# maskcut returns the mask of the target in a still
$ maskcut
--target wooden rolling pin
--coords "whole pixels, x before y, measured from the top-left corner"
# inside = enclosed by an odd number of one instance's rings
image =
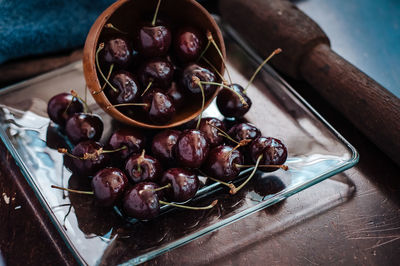
[[[223,19],[236,29],[260,55],[265,56],[278,47],[282,48],[283,53],[273,59],[271,64],[277,69],[290,77],[307,81],[311,86],[345,116],[373,142],[400,166],[400,99],[388,91],[347,61],[331,50],[329,39],[317,24],[294,5],[286,0],[220,0],[220,9]]]

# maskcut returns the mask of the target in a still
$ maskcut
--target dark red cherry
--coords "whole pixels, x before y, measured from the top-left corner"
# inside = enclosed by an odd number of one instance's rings
[[[174,45],[173,43],[175,54],[179,60],[184,63],[196,61],[199,57],[204,48],[205,40],[205,36],[200,31],[195,28],[189,26],[185,26],[187,27],[180,28],[175,35],[174,40]]]
[[[224,124],[222,121],[216,118],[210,118],[202,118],[200,122],[199,130],[203,132],[207,138],[211,148],[219,145],[222,144],[225,139],[218,130],[217,128],[221,129],[222,131],[226,131]]]
[[[110,160],[109,154],[103,153],[101,152],[103,147],[100,143],[90,140],[84,141],[77,144],[72,151],[71,154],[79,158],[71,158],[71,170],[74,172],[84,176],[89,176],[94,174],[98,171],[102,169],[107,166],[107,165]],[[82,159],[85,155],[88,155],[88,158]]]
[[[73,115],[67,120],[65,128],[66,133],[69,139],[73,143],[77,143],[86,140],[92,140],[96,141],[100,139],[102,135],[103,131],[103,123],[101,117],[95,114],[82,113],[78,113]]]
[[[175,144],[177,143],[178,138],[181,133],[180,131],[171,129],[167,129],[160,132],[154,136],[151,147],[152,152],[153,156],[157,158],[163,164],[168,166],[172,166],[176,161],[174,151]]]
[[[176,158],[179,164],[184,167],[195,168],[200,168],[203,163],[206,159],[208,155],[209,149],[209,144],[207,139],[203,132],[194,129],[190,129],[182,132],[179,137],[176,144],[175,148],[175,152]]]
[[[104,168],[96,173],[93,178],[91,182],[92,188],[96,199],[99,204],[106,207],[110,207],[114,205],[118,201],[121,199],[126,189],[128,184],[128,180],[126,176],[120,169],[116,168]]]
[[[249,139],[253,140],[260,136],[261,134],[260,130],[254,125],[250,123],[241,123],[234,125],[228,132],[229,135],[235,140],[239,142],[242,140]]]
[[[74,97],[69,93],[61,93],[54,96],[49,100],[47,108],[47,112],[50,119],[55,123],[61,126],[64,126],[69,117],[73,114],[83,112],[84,108],[83,104],[75,97]]]
[[[145,147],[146,143],[146,137],[143,132],[137,129],[131,128],[121,128],[114,131],[110,138],[108,142],[108,147],[112,149],[117,149],[126,146],[127,148],[118,152],[115,156],[120,160],[122,159],[123,161],[127,158],[132,154],[136,153],[140,153]]]
[[[226,88],[223,89],[218,93],[216,102],[218,108],[222,115],[226,117],[233,118],[240,118],[244,116],[249,110],[252,104],[252,102],[248,96],[244,92],[244,88],[238,84],[233,84],[230,86],[235,92]],[[240,95],[241,97],[237,96]]]
[[[199,180],[197,175],[191,171],[186,169],[178,168],[172,168],[165,171],[161,179],[161,185],[164,186],[168,184],[173,185],[169,188],[165,189],[164,194],[167,199],[171,201],[179,202],[183,202],[188,200],[194,197],[199,187]]]
[[[183,105],[184,101],[184,95],[181,90],[178,86],[176,82],[172,82],[171,87],[166,91],[166,95],[168,95],[172,100],[174,104],[176,109],[178,109]]]
[[[119,91],[115,92],[112,88],[108,88],[107,92],[107,96],[111,103],[115,104],[130,103],[138,102],[140,95],[140,91],[141,91],[139,83],[136,78],[128,71],[121,70],[114,73],[111,80],[112,85]]]
[[[237,178],[240,172],[238,165],[242,165],[244,160],[241,152],[237,149],[234,150],[232,146],[220,145],[210,150],[208,157],[206,161],[203,166],[204,172],[210,176],[225,182],[233,180]]]
[[[261,165],[280,165],[284,164],[287,158],[287,147],[283,144],[281,140],[275,138],[269,137],[262,137],[264,136],[254,139],[249,148],[249,153],[254,164],[257,160],[260,155],[263,156],[260,162]],[[267,172],[271,172],[276,170],[280,168],[277,168],[260,167],[259,170]]]
[[[136,42],[136,46],[140,54],[146,57],[158,57],[165,56],[170,48],[172,38],[171,35],[171,31],[168,26],[164,25],[154,25],[149,24],[144,26],[140,28],[138,33]]]
[[[127,67],[131,64],[132,58],[132,52],[133,50],[128,40],[124,37],[118,37],[116,38],[112,38],[104,43],[104,48],[102,54],[102,61],[110,65],[113,64],[117,65],[123,68]]]
[[[137,183],[145,181],[157,182],[162,174],[162,168],[160,162],[155,158],[151,156],[143,154],[135,154],[130,157],[126,162],[125,167],[126,172],[133,182]]]
[[[160,58],[154,58],[148,60],[144,62],[144,64],[140,67],[138,75],[143,87],[146,88],[151,81],[152,83],[151,88],[160,88],[164,90],[170,87],[174,76],[174,68],[170,61]]]
[[[154,218],[158,216],[160,211],[160,206],[158,193],[152,190],[159,188],[157,184],[149,182],[143,182],[137,184],[126,192],[123,199],[123,210],[125,214],[131,217],[141,220],[146,220]]]
[[[143,98],[143,101],[149,105],[143,108],[148,111],[148,116],[151,122],[158,124],[164,124],[170,121],[174,116],[176,112],[175,106],[171,98],[164,93],[158,90],[155,90],[149,93],[147,97]]]
[[[193,76],[197,77],[203,82],[217,82],[216,76],[213,72],[206,68],[200,66],[196,64],[191,64],[186,66],[183,72],[182,81],[182,88],[186,91],[197,95],[201,95],[201,90],[199,85],[193,80]],[[206,96],[214,93],[218,86],[216,85],[202,84],[203,89]]]

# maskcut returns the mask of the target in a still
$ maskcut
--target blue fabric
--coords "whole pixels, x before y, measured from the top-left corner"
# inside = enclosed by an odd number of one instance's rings
[[[55,52],[78,47],[83,45],[87,34],[91,26],[100,13],[116,0],[0,0],[0,64],[8,60],[25,56]]]

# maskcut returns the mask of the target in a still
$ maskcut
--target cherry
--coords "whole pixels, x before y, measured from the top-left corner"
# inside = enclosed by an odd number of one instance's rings
[[[200,168],[203,163],[206,159],[208,155],[209,149],[209,144],[205,135],[201,131],[194,129],[190,129],[182,132],[179,137],[176,144],[175,148],[175,152],[176,158],[178,162],[181,166],[192,168]]]
[[[71,164],[70,166],[72,171],[81,175],[88,176],[95,174],[98,171],[106,167],[110,159],[109,155],[103,152],[103,146],[98,142],[92,140],[89,140],[78,143],[69,155],[65,149],[59,149],[59,152],[64,153],[71,157]]]
[[[115,37],[117,38],[112,38],[108,40],[104,43],[104,47],[103,51],[101,55],[102,61],[110,65],[114,64],[120,66],[121,68],[125,68],[129,66],[132,60],[132,52],[133,50],[128,40],[124,37]]]
[[[126,176],[120,169],[114,168],[104,168],[96,173],[93,178],[91,182],[92,188],[97,201],[101,205],[106,207],[110,207],[114,205],[118,201],[121,199],[126,189],[128,184],[128,180]]]
[[[143,182],[137,184],[126,192],[123,199],[123,210],[126,215],[136,218],[140,220],[146,220],[154,218],[158,216],[160,211],[160,207],[159,198],[158,194],[154,190],[160,187],[157,184],[149,182]]]
[[[71,94],[67,93],[61,93],[54,96],[49,100],[47,108],[47,112],[50,119],[55,123],[61,126],[64,126],[69,117],[73,114],[83,112],[84,107],[81,101],[76,97]]]
[[[155,158],[151,156],[145,154],[144,149],[141,154],[135,154],[130,157],[126,162],[125,166],[125,170],[133,182],[137,183],[145,181],[156,182],[158,181],[162,173],[162,168],[160,162]]]
[[[92,140],[96,141],[100,139],[103,132],[103,124],[102,120],[100,116],[94,114],[82,113],[73,114],[67,121],[65,128],[66,133],[69,139],[73,143],[77,143],[86,140]]]
[[[143,99],[144,103],[148,104],[143,108],[148,112],[148,116],[151,121],[156,124],[164,124],[170,121],[176,113],[176,109],[172,99],[164,93],[159,90],[154,90],[147,94]]]
[[[198,29],[189,26],[185,26],[187,27],[180,28],[177,32],[174,39],[174,45],[173,43],[175,54],[182,63],[192,62],[198,59],[201,53],[204,48],[205,38]]]
[[[157,16],[161,0],[159,0],[156,9],[152,22],[149,24],[147,23],[139,29],[139,31],[137,35],[136,44],[139,53],[146,57],[156,57],[165,56],[167,53],[171,44],[172,37],[170,28],[162,23],[157,23]]]
[[[170,87],[173,79],[174,73],[174,68],[171,62],[165,59],[161,58],[155,58],[145,61],[140,68],[138,74],[140,80],[143,86],[146,87],[151,83],[151,86],[154,88],[166,89]]]
[[[253,140],[260,136],[261,134],[260,130],[254,125],[250,123],[241,123],[234,125],[228,132],[229,135],[235,140],[239,142],[246,139]]]
[[[152,153],[157,159],[165,165],[170,166],[174,164],[176,160],[174,152],[174,148],[177,142],[178,138],[181,133],[180,131],[171,129],[167,129],[162,131],[155,135],[152,141],[151,147]]]
[[[121,70],[115,73],[114,72],[111,82],[116,88],[118,90],[111,89],[107,91],[107,97],[109,98],[110,102],[114,104],[131,103],[137,102],[139,98],[139,94],[140,88],[139,84],[136,78],[128,71]]]
[[[182,81],[182,88],[186,91],[196,95],[198,95],[201,93],[201,89],[199,85],[192,77],[197,77],[203,85],[204,92],[206,96],[210,95],[216,91],[218,85],[210,84],[204,84],[207,82],[213,83],[217,81],[216,77],[214,73],[208,69],[193,63],[186,66],[183,72]]]
[[[172,82],[171,87],[166,91],[166,95],[168,95],[172,100],[174,104],[176,109],[178,109],[183,105],[184,101],[184,95],[181,90],[178,86],[176,82]]]
[[[259,157],[262,156],[260,163],[264,165],[280,165],[284,164],[287,158],[287,147],[283,144],[281,140],[275,138],[269,137],[259,137],[253,141],[249,147],[249,151],[252,161],[256,162]],[[271,172],[277,170],[277,167],[260,167],[260,170],[267,172]]]
[[[216,102],[218,108],[222,115],[226,117],[233,118],[240,118],[244,116],[249,110],[252,104],[252,102],[248,96],[244,92],[244,88],[238,84],[232,84],[230,87],[231,89],[224,88],[218,93]]]
[[[224,138],[221,133],[218,129],[224,131],[226,130],[223,122],[217,118],[213,118],[209,117],[211,118],[202,118],[200,122],[199,129],[201,131],[204,133],[210,145],[210,147],[214,147],[219,145],[223,143],[224,139]]]
[[[210,150],[208,157],[206,161],[203,166],[204,172],[214,178],[224,181],[224,182],[231,181],[237,178],[241,170],[239,165],[243,164],[244,159],[242,154],[239,150],[235,149],[230,146],[220,145]]]
[[[117,153],[118,160],[125,160],[129,156],[135,153],[139,153],[145,148],[146,142],[146,137],[143,132],[137,129],[131,128],[120,128],[113,132],[108,142],[108,146],[113,149],[117,149],[126,146],[127,148]]]
[[[199,187],[199,180],[197,175],[191,171],[186,169],[178,168],[171,168],[164,172],[163,176],[162,176],[160,184],[163,185],[171,184],[171,187],[165,190],[165,196],[168,200],[178,202],[184,202],[194,197]]]

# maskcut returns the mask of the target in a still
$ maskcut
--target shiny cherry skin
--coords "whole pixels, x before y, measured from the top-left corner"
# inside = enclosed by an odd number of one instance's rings
[[[216,118],[208,117],[210,118],[202,118],[200,122],[199,130],[203,132],[208,140],[210,147],[214,147],[219,145],[223,143],[225,139],[224,137],[219,134],[220,133],[216,128],[216,127],[220,129],[225,132],[226,130],[224,123],[220,120]]]
[[[204,34],[203,34],[197,29],[189,26],[185,26],[187,27],[180,28],[175,35],[173,45],[174,50],[175,54],[179,60],[183,63],[192,62],[197,60],[202,52],[204,48],[205,40]]]
[[[104,168],[96,173],[92,179],[91,183],[95,198],[99,205],[106,207],[110,207],[115,205],[122,197],[128,185],[128,180],[126,176],[120,169],[116,168]]]
[[[121,70],[114,73],[111,80],[112,85],[119,91],[117,92],[110,88],[106,92],[107,96],[111,103],[115,104],[130,103],[138,102],[140,95],[141,88],[137,79],[133,75],[133,74],[127,71]]]
[[[175,156],[174,149],[181,131],[171,129],[167,129],[162,131],[155,135],[152,141],[151,149],[153,156],[157,158],[161,163],[167,166],[171,166],[176,162]]]
[[[239,142],[245,139],[249,139],[253,140],[262,135],[259,129],[254,125],[250,123],[240,123],[235,125],[228,131],[229,135],[235,140]]]
[[[214,73],[208,69],[193,63],[194,64],[190,64],[184,68],[182,76],[182,86],[183,90],[195,95],[201,95],[201,91],[200,86],[193,81],[193,75],[200,79],[200,81],[207,82],[217,82],[217,79]],[[203,89],[206,96],[210,95],[214,93],[218,86],[206,84],[202,84]]]
[[[49,100],[47,108],[47,112],[50,119],[55,123],[61,126],[64,126],[69,117],[76,113],[84,112],[84,107],[81,101],[74,97],[69,93],[61,93],[54,96]]]
[[[218,93],[216,102],[218,108],[222,115],[226,117],[233,118],[240,118],[244,116],[248,112],[251,107],[252,103],[251,99],[244,93],[244,89],[241,85],[237,84],[232,84],[230,87],[237,93],[235,93],[230,90],[226,88],[223,89]],[[237,95],[237,94],[241,95],[242,99]],[[246,103],[244,105],[243,101]]]
[[[283,144],[281,140],[275,138],[269,137],[265,137],[261,136],[254,140],[251,144],[249,148],[250,157],[255,164],[257,160],[260,155],[264,156],[260,159],[260,164],[265,165],[280,165],[284,164],[287,158],[287,147]],[[266,172],[271,172],[277,170],[278,168],[259,167],[259,170]]]
[[[73,115],[67,120],[65,128],[66,133],[70,141],[74,144],[86,140],[92,140],[96,141],[100,139],[102,135],[104,126],[101,117],[95,114],[82,113],[78,113]]]
[[[185,97],[182,91],[178,86],[176,82],[172,82],[171,87],[166,91],[166,95],[168,95],[171,99],[173,102],[176,109],[178,109],[183,105]]]
[[[136,41],[136,46],[140,54],[146,57],[160,57],[166,55],[171,45],[172,37],[170,28],[166,25],[162,25],[158,23],[154,26],[149,24],[142,26],[139,30]]]
[[[179,168],[171,168],[163,173],[160,185],[164,186],[171,183],[171,188],[165,189],[164,194],[167,199],[171,201],[178,202],[184,202],[194,197],[197,192],[200,183],[197,175],[191,171],[187,169]]]
[[[204,133],[199,130],[191,129],[182,132],[179,137],[176,144],[175,149],[175,155],[178,162],[180,166],[191,168],[200,168],[206,159],[208,155],[209,149],[209,144],[207,139]]]
[[[170,87],[174,76],[174,68],[170,61],[162,58],[154,58],[145,61],[140,68],[138,74],[140,80],[142,84],[143,88],[146,88],[151,81],[152,83],[152,88],[159,88],[165,90]]]
[[[115,157],[118,157],[118,160],[123,160],[127,159],[130,155],[135,153],[139,153],[145,148],[146,142],[146,138],[145,134],[141,131],[137,129],[131,128],[120,128],[113,132],[108,142],[107,148],[114,150],[125,146],[128,148],[118,152]]]
[[[164,124],[168,122],[173,118],[176,113],[176,109],[172,99],[167,95],[160,90],[153,90],[147,94],[143,98],[143,102],[148,104],[144,108],[148,113],[148,117],[150,121],[156,124]]]
[[[129,216],[141,220],[148,220],[154,218],[158,216],[160,211],[160,206],[158,193],[151,191],[160,187],[156,184],[151,182],[142,182],[137,184],[127,191],[124,196],[122,204],[124,213]]]
[[[132,60],[133,49],[128,40],[124,37],[118,37],[110,39],[104,43],[104,48],[102,54],[102,61],[109,65],[114,64],[122,68],[126,68],[131,64]]]
[[[87,140],[89,141],[84,141],[77,144],[72,151],[71,154],[77,157],[83,158],[84,154],[89,154],[90,158],[86,159],[82,159],[72,158],[71,161],[71,170],[75,173],[79,174],[83,176],[90,176],[94,174],[98,171],[108,166],[110,159],[109,154],[99,152],[103,149],[103,145],[97,142],[91,140]]]
[[[203,166],[203,170],[210,176],[225,182],[233,180],[237,178],[239,174],[241,169],[236,165],[242,165],[244,160],[241,152],[237,149],[233,151],[233,147],[225,145],[220,145],[210,150],[208,157],[206,161]]]
[[[135,154],[127,159],[125,166],[125,170],[128,175],[133,182],[137,183],[146,181],[153,182],[158,182],[160,177],[162,173],[162,167],[159,161],[155,158],[149,155]]]

